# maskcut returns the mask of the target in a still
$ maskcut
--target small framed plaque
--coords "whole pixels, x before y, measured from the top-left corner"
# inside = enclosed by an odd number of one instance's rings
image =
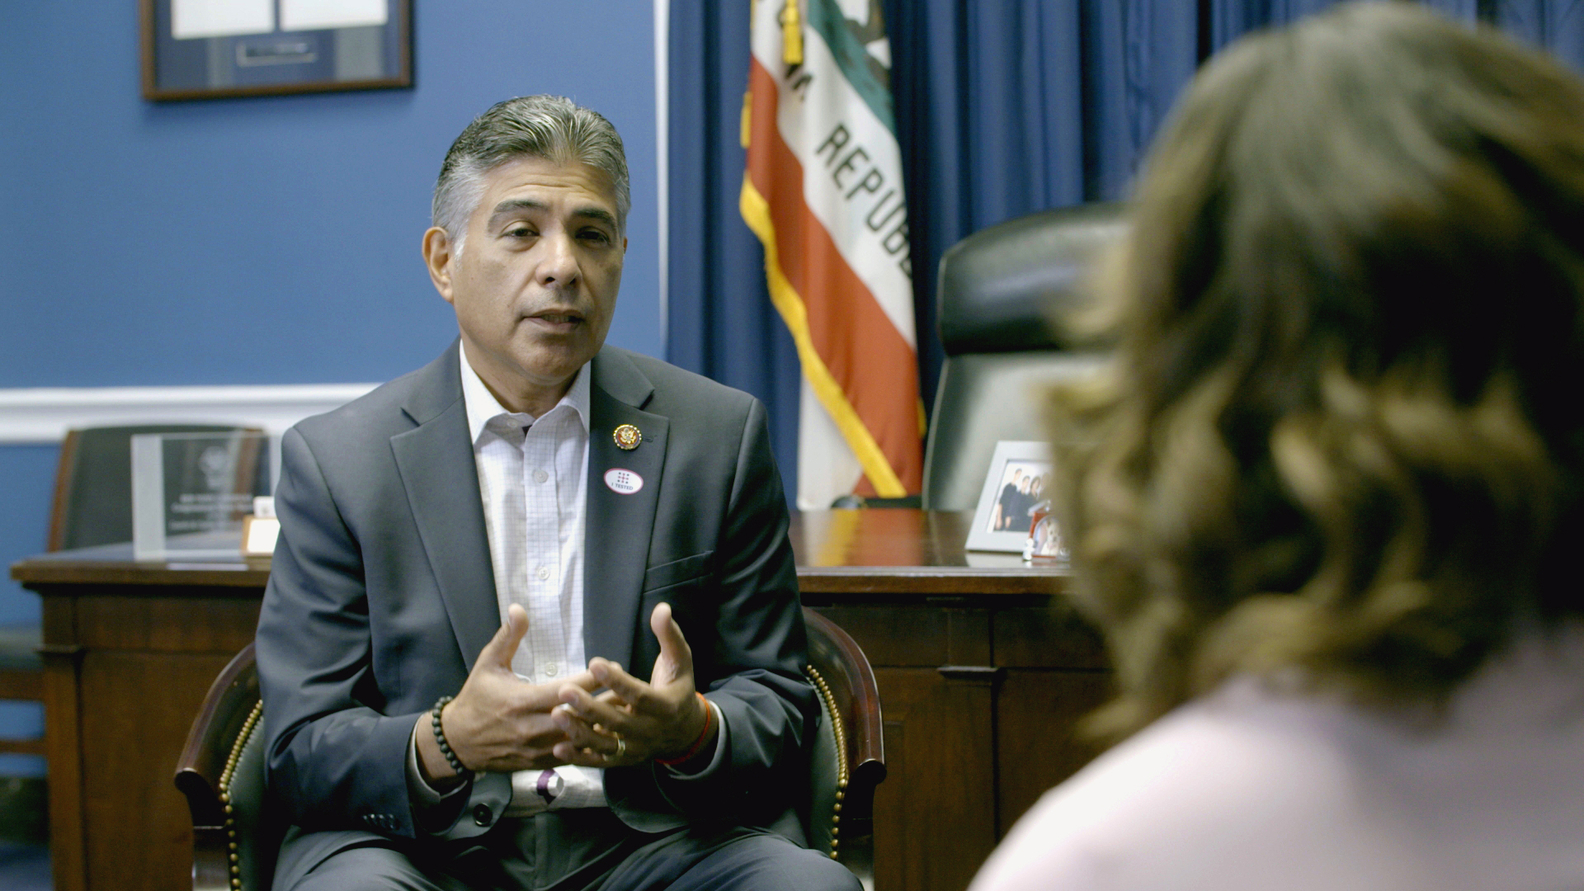
[[[244,518],[253,513],[255,496],[270,494],[270,452],[267,434],[240,431],[227,433],[141,434],[132,437],[133,550],[137,560],[162,560],[236,558],[243,543]]]
[[[143,97],[155,101],[383,88],[412,87],[411,0],[141,0]]]
[[[981,493],[966,544],[966,550],[1023,553],[1031,537],[1035,514],[1049,509],[1049,488],[1052,465],[1051,453],[1048,444],[1038,441],[999,441],[997,445]]]

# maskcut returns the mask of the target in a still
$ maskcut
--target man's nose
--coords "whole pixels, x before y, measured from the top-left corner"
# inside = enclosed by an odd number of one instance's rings
[[[544,237],[541,242],[544,252],[539,265],[538,276],[541,284],[567,288],[577,282],[580,274],[580,270],[576,247],[570,234],[557,232]]]

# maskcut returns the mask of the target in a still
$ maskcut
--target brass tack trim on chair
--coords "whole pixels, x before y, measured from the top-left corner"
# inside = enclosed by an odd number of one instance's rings
[[[831,723],[835,738],[838,766],[838,777],[836,799],[831,820],[831,839],[829,855],[832,859],[838,859],[840,819],[840,813],[849,779],[845,730],[835,698],[827,682],[814,666],[805,666],[804,670],[813,684],[831,716]]]
[[[220,775],[218,795],[225,812],[225,829],[229,853],[230,886],[241,891],[243,884],[241,876],[239,849],[234,814],[229,789],[242,753],[261,719],[262,713],[262,701],[256,703],[240,730],[227,758],[226,764]]]

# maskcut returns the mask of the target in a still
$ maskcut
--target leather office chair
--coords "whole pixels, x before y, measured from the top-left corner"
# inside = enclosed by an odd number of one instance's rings
[[[131,441],[134,434],[263,432],[257,429],[225,425],[166,424],[94,427],[68,431],[62,445],[47,549],[52,551],[132,541],[132,504]]]
[[[1072,303],[1098,250],[1126,232],[1120,203],[1098,203],[1057,209],[1024,216],[974,233],[950,248],[940,262],[938,284],[938,325],[946,355],[937,389],[926,448],[922,504],[928,510],[974,510],[999,440],[1046,440],[1040,390],[1050,382],[1094,371],[1102,359],[1098,353],[1068,351],[1047,321],[1053,308]]]
[[[178,764],[175,785],[186,795],[193,824],[194,852],[193,891],[251,891],[268,888],[273,874],[273,859],[284,828],[265,811],[262,706],[252,644],[247,645],[215,680],[194,722]],[[873,799],[875,788],[885,777],[880,705],[873,672],[861,649],[841,628],[817,613],[803,609],[809,637],[809,677],[818,694],[822,712],[814,746],[805,827],[812,848],[826,852],[852,870],[868,888],[873,888]]]
[[[144,433],[223,433],[245,428],[210,425],[139,425],[70,429],[62,442],[46,548],[49,552],[132,540],[130,437]],[[42,635],[39,624],[0,627],[0,700],[41,701],[43,697],[43,663],[39,653]],[[34,737],[22,739],[0,738],[0,753],[45,755],[44,739]]]

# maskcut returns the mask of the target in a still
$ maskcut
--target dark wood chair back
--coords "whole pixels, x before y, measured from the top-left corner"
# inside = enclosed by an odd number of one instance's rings
[[[43,664],[39,652],[41,645],[41,627],[36,624],[0,626],[0,701],[43,701]],[[45,744],[41,734],[17,737],[0,737],[0,753],[45,756]]]

